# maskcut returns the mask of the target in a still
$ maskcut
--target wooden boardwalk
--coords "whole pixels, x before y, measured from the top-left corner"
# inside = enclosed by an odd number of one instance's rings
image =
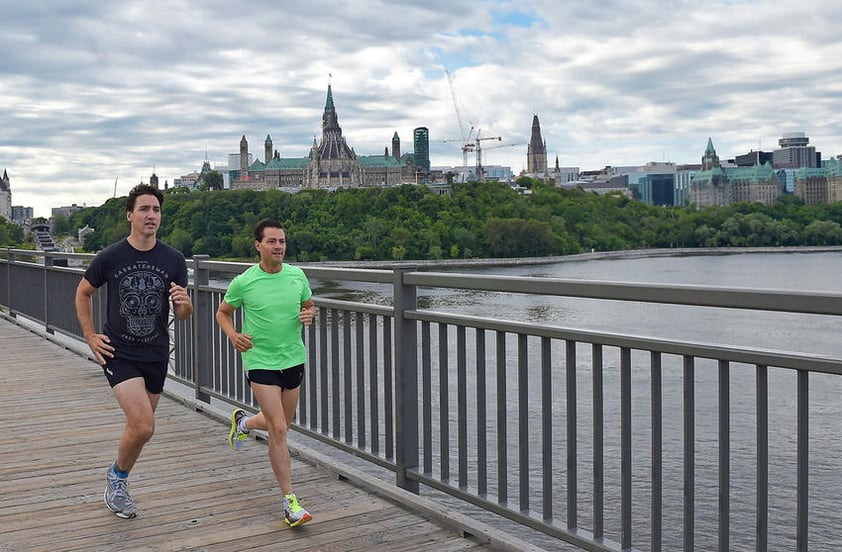
[[[293,459],[293,476],[298,497],[315,518],[306,525],[291,530],[282,522],[280,493],[269,466],[266,444],[251,439],[239,453],[227,448],[227,427],[222,420],[200,413],[164,395],[157,412],[155,434],[132,472],[131,491],[141,513],[133,520],[118,519],[105,508],[102,499],[106,469],[114,459],[124,419],[98,366],[74,352],[0,317],[0,421],[4,430],[0,440],[0,552],[24,550],[193,550],[216,551],[249,550],[329,551],[518,550],[533,548],[497,535],[459,529],[460,522],[448,523],[421,508],[399,506],[394,498],[349,483],[319,463],[309,463],[301,454]]]

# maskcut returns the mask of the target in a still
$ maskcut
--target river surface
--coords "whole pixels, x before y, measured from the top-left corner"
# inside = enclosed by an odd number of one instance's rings
[[[832,317],[577,299],[524,296],[516,294],[420,289],[419,304],[424,308],[468,315],[501,317],[565,327],[815,354],[842,359],[842,320]],[[453,268],[449,272],[519,276],[789,290],[842,293],[842,252],[768,253],[591,260],[511,267]],[[842,457],[842,377],[814,373],[810,377],[810,511],[809,551],[842,551],[842,472],[838,465]],[[795,373],[775,368],[770,369],[769,465],[769,550],[795,550],[796,428]],[[731,367],[731,550],[754,550],[756,451],[754,366]],[[717,369],[699,362],[695,375],[695,496],[696,550],[716,550],[718,489]],[[663,375],[664,426],[663,463],[664,499],[664,551],[682,548],[683,412],[681,362],[665,363]],[[649,550],[650,444],[651,431],[649,374],[645,359],[636,363],[632,380],[634,444],[633,457],[634,547]],[[612,405],[620,379],[607,363],[605,377],[606,532],[611,539],[618,540],[619,427],[617,407]],[[588,429],[591,420],[589,359],[586,352],[579,360],[579,483],[580,523],[591,528],[589,493],[592,470]],[[315,295],[386,304],[391,298],[373,285],[347,289],[332,283],[314,283]],[[533,466],[541,466],[537,443],[531,450]],[[560,445],[554,461],[564,466],[564,448]],[[559,487],[564,487],[564,467],[558,473]],[[564,410],[563,391],[557,409]]]

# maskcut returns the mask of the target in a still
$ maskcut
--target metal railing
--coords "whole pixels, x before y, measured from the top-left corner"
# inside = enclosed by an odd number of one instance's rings
[[[753,549],[818,549],[810,537],[809,499],[827,494],[835,501],[836,491],[810,487],[810,380],[812,374],[842,375],[842,360],[836,357],[560,327],[506,319],[505,312],[479,317],[421,308],[423,290],[442,289],[777,312],[839,317],[842,313],[842,294],[669,285],[656,285],[426,272],[409,267],[380,270],[304,266],[316,289],[330,289],[333,282],[379,287],[378,300],[366,303],[316,296],[317,317],[304,335],[309,354],[295,429],[395,473],[396,486],[418,493],[423,485],[587,550]],[[249,265],[191,258],[194,316],[174,327],[171,377],[194,388],[196,397],[256,409],[238,355],[213,320],[227,281]],[[82,268],[57,266],[56,258],[85,263],[91,256],[59,254],[6,250],[0,261],[0,304],[10,317],[21,315],[43,323],[47,331],[80,337],[72,299]],[[787,416],[770,403],[770,388],[794,373],[795,393],[783,386],[783,393],[794,405],[796,442],[770,442],[770,417]],[[770,516],[793,531],[770,544]],[[780,475],[788,466],[781,453],[795,465],[791,479],[770,478],[770,466]],[[753,397],[730,393],[737,382],[750,382]],[[735,434],[734,423],[753,423],[752,434]],[[711,413],[697,403],[697,398],[715,396]],[[752,469],[733,470],[732,463],[738,457]],[[98,324],[103,306],[97,295],[95,309]],[[732,411],[749,412],[734,420]],[[677,407],[664,398],[677,396]],[[793,483],[794,493],[781,488]]]

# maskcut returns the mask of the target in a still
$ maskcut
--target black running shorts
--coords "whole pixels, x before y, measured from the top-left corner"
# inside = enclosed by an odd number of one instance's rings
[[[167,361],[144,362],[115,358],[106,358],[106,364],[102,366],[104,373],[109,383],[112,388],[126,380],[139,377],[144,379],[146,389],[153,394],[160,394],[163,390],[167,374],[168,365]]]
[[[288,390],[296,389],[301,385],[304,375],[304,363],[296,366],[281,370],[257,369],[247,370],[246,375],[249,382],[266,385],[275,385]]]

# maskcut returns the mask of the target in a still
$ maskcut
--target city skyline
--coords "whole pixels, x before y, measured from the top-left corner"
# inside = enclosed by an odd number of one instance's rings
[[[320,128],[325,88],[332,82],[344,134],[358,155],[380,154],[397,131],[404,148],[411,143],[413,127],[429,127],[431,164],[461,166],[460,133],[452,91],[464,123],[515,146],[484,150],[483,165],[509,165],[515,174],[525,169],[532,117],[538,115],[550,165],[577,166],[585,170],[659,162],[698,163],[711,136],[723,160],[754,150],[773,151],[784,132],[804,132],[825,159],[842,153],[842,88],[834,80],[842,55],[834,23],[842,13],[839,3],[820,1],[805,6],[738,0],[701,5],[695,2],[644,2],[601,9],[588,2],[432,0],[421,7],[386,1],[378,5],[318,1],[283,10],[270,1],[250,3],[247,11],[223,2],[100,2],[73,0],[56,7],[33,3],[0,7],[6,31],[0,38],[2,50],[0,168],[8,171],[14,204],[34,207],[36,216],[49,216],[51,208],[70,204],[100,205],[115,193],[122,195],[155,172],[162,183],[198,169],[207,155],[212,164],[224,165],[243,134],[256,141],[270,134],[281,157],[305,156]]]

